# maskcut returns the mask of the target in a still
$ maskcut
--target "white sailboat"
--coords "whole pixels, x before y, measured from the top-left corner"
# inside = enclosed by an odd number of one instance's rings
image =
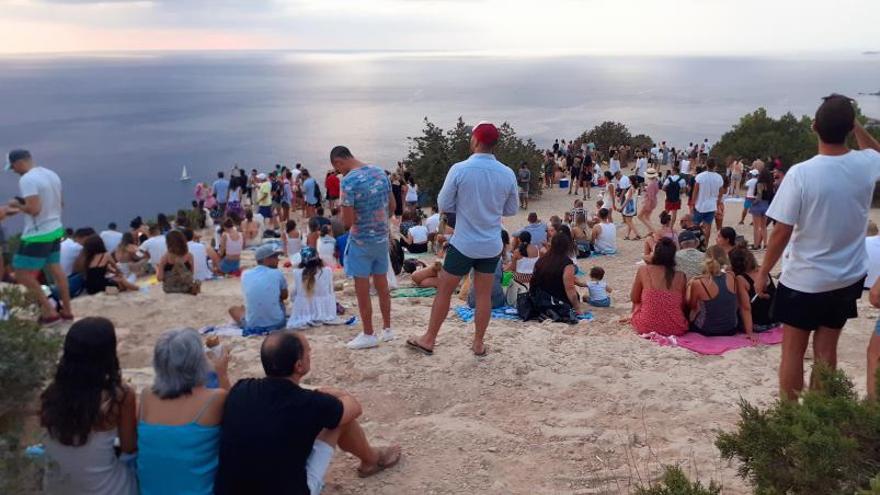
[[[184,164],[180,180],[180,181],[184,182],[192,180],[191,179],[188,174],[186,166]]]

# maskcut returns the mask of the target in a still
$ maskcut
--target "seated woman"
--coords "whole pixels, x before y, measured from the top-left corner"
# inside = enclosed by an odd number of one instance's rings
[[[427,228],[421,224],[420,218],[415,215],[412,216],[414,224],[407,229],[407,232],[401,241],[402,246],[410,253],[417,254],[428,252],[428,235]]]
[[[530,233],[526,231],[521,231],[518,236],[519,242],[517,248],[513,253],[511,262],[505,271],[510,271],[514,273],[514,280],[525,285],[529,284],[533,275],[535,266],[539,258],[539,248],[531,243],[532,238]]]
[[[729,254],[730,267],[735,275],[746,282],[751,309],[751,314],[754,332],[759,333],[779,326],[779,322],[772,318],[770,309],[776,294],[776,287],[772,279],[768,277],[765,291],[766,297],[756,297],[755,282],[760,272],[760,267],[752,252],[746,247],[735,247]]]
[[[194,261],[192,255],[189,251],[184,233],[177,230],[172,230],[166,236],[167,251],[157,265],[157,280],[162,282],[164,293],[179,293],[197,295],[200,291],[201,283],[194,278]]]
[[[332,225],[326,224],[321,227],[321,235],[317,243],[317,252],[326,267],[333,267],[337,266],[336,255],[336,240],[332,234]]]
[[[313,249],[317,250],[318,241],[321,235],[321,225],[319,221],[315,218],[311,218],[308,222],[308,233],[306,239],[306,246],[310,247]]]
[[[688,324],[685,314],[686,276],[676,269],[675,257],[676,251],[675,244],[666,237],[660,239],[656,246],[650,263],[639,267],[631,291],[631,298],[633,309],[631,323],[638,334],[655,333],[666,336],[678,336],[688,332]]]
[[[219,239],[220,271],[227,275],[234,274],[240,270],[240,259],[243,248],[245,244],[245,238],[237,229],[232,219],[226,219],[223,225],[223,232]]]
[[[244,246],[249,247],[259,245],[261,241],[261,226],[259,222],[254,219],[254,215],[252,209],[245,210],[245,219],[241,224],[241,232],[244,238]]]
[[[138,495],[138,487],[135,473],[122,458],[117,457],[115,444],[118,439],[121,456],[132,458],[137,449],[136,414],[136,396],[134,390],[122,380],[117,353],[117,341],[113,324],[108,319],[91,317],[79,320],[71,326],[64,340],[63,352],[53,379],[40,397],[40,425],[46,429],[46,437],[43,441],[49,462],[45,478],[47,493],[83,493],[109,495]]]
[[[146,274],[148,264],[146,258],[139,255],[139,249],[131,232],[125,232],[122,236],[121,241],[112,255],[121,275],[126,278],[130,275],[140,276]]]
[[[293,220],[288,220],[286,223],[285,228],[281,235],[283,249],[288,259],[292,259],[297,254],[299,254],[302,248],[302,238],[301,234],[297,229],[297,223]]]
[[[495,269],[491,297],[491,309],[503,308],[507,303],[504,289],[502,286],[503,272],[503,264],[500,259]],[[473,270],[466,279],[459,294],[459,299],[466,301],[468,306],[472,309],[476,308],[476,293],[473,289]]]
[[[412,273],[411,278],[414,284],[418,287],[426,288],[429,287],[436,288],[439,281],[439,275],[442,268],[442,261],[438,260],[431,264],[416,270]]]
[[[213,365],[209,364],[201,337],[193,328],[164,332],[156,342],[153,358],[155,377],[152,387],[143,391],[139,410],[138,433],[138,474],[141,495],[180,493],[209,495],[213,493],[213,484],[218,465],[220,429],[227,392],[231,387],[227,372],[229,356],[227,348],[218,355],[210,354]],[[210,389],[205,386],[208,375],[212,370],[216,373],[221,389]]]
[[[312,248],[304,247],[301,252],[301,263],[293,272],[293,284],[291,296],[293,307],[286,327],[300,329],[310,326],[336,325],[341,323],[337,316],[337,303],[334,290],[333,270],[325,265],[321,256]]]
[[[591,250],[590,246],[591,240],[592,229],[587,222],[585,213],[581,211],[576,214],[574,223],[571,227],[572,237],[578,249],[579,255],[588,254]]]
[[[647,234],[645,238],[644,249],[644,256],[643,258],[646,263],[650,263],[652,256],[654,247],[661,238],[667,238],[673,241],[678,248],[677,234],[672,226],[671,217],[669,213],[663,210],[660,215],[660,222],[661,226],[659,230]]]
[[[138,286],[131,283],[122,275],[112,257],[106,250],[103,240],[96,233],[85,239],[82,250],[74,265],[77,272],[81,274],[84,282],[83,287],[89,295],[97,294],[105,291],[107,287],[115,287],[122,291],[138,291]]]
[[[598,213],[599,219],[599,223],[595,225],[592,230],[593,249],[595,253],[606,255],[614,254],[617,252],[616,237],[616,226],[611,220],[611,215],[609,209],[603,208]]]
[[[576,312],[580,313],[580,298],[576,288],[576,266],[571,258],[573,243],[570,236],[564,232],[557,232],[553,237],[548,252],[536,262],[534,272],[531,278],[529,293],[534,297],[542,291],[558,300],[568,302]]]
[[[731,336],[737,334],[741,325],[750,339],[754,339],[750,304],[748,292],[748,285],[744,278],[737,277],[732,273],[722,272],[722,266],[730,264],[723,248],[716,245],[707,249],[704,264],[704,274],[691,280],[688,285],[688,300],[690,311],[691,331],[708,336]],[[742,320],[736,319],[738,311]]]

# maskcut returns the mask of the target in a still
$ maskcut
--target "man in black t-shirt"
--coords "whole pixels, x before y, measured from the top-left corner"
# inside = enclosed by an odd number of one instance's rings
[[[219,466],[215,482],[215,494],[277,494],[318,495],[324,486],[324,479],[336,446],[360,459],[359,477],[370,476],[396,464],[400,458],[400,447],[372,448],[356,418],[362,413],[361,405],[353,396],[339,389],[325,388],[315,391],[301,388],[299,382],[310,370],[310,346],[301,332],[278,332],[266,337],[261,348],[261,360],[267,378],[241,380],[230,390],[225,407],[220,443]]]

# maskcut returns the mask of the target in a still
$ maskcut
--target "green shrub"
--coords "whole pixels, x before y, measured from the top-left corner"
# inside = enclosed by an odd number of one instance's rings
[[[636,490],[636,495],[721,495],[721,487],[710,481],[709,487],[705,487],[698,481],[692,483],[678,466],[666,466],[663,478],[659,481],[650,485],[649,487],[638,487]]]
[[[716,442],[723,458],[740,460],[739,475],[750,481],[758,494],[855,494],[858,490],[868,488],[871,480],[880,470],[880,407],[876,402],[860,399],[855,392],[852,383],[842,372],[817,367],[815,371],[820,386],[803,394],[800,401],[779,401],[764,412],[742,400],[737,432],[720,434]]]
[[[0,298],[11,312],[9,320],[0,320],[0,393],[0,493],[21,493],[29,491],[34,485],[35,471],[23,454],[23,427],[25,419],[33,414],[34,398],[54,368],[61,340],[58,335],[44,330],[32,319],[37,312],[36,305],[27,295],[16,287],[0,288]]]

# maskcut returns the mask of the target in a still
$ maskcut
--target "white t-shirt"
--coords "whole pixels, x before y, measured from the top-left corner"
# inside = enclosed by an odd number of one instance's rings
[[[747,189],[746,196],[748,198],[755,198],[756,184],[757,186],[758,180],[756,177],[753,177],[747,180],[745,184]]]
[[[631,187],[631,182],[628,176],[624,175],[620,178],[618,185],[618,189],[621,190],[625,190]]]
[[[646,158],[642,157],[637,160],[637,175],[644,178],[646,173],[648,162]]]
[[[207,251],[205,246],[198,242],[188,240],[187,247],[193,258],[194,264],[194,277],[196,280],[203,281],[210,279],[212,275],[207,262]]]
[[[42,167],[34,167],[19,178],[19,187],[23,198],[38,196],[41,204],[40,213],[35,216],[29,215],[24,215],[24,227],[22,235],[24,239],[51,233],[64,227],[61,220],[62,206],[62,189],[61,180],[55,172]]]
[[[74,266],[76,260],[80,254],[83,248],[83,246],[69,238],[61,242],[60,247],[60,264],[64,272],[68,277],[73,274]]]
[[[871,288],[874,284],[880,274],[880,236],[871,236],[865,238],[865,244],[868,260],[868,266],[867,277],[864,286],[866,288]]]
[[[880,177],[880,153],[873,150],[851,151],[841,156],[818,155],[791,168],[783,180],[766,214],[777,221],[794,227],[790,245],[790,257],[780,281],[788,287],[802,292],[819,293],[851,286],[868,272],[868,256],[865,249],[864,232],[875,184]]]
[[[104,244],[107,251],[112,253],[118,246],[122,240],[123,234],[114,230],[105,230],[100,233],[100,236]]]
[[[426,227],[421,225],[417,225],[412,227],[408,231],[411,236],[412,236],[414,244],[420,244],[427,243],[428,239],[428,231]]]
[[[150,265],[155,268],[161,259],[167,252],[166,240],[165,236],[160,235],[152,237],[143,242],[140,246],[140,251],[148,253],[150,257],[149,260]]]
[[[405,201],[411,203],[418,201],[418,189],[417,185],[409,185],[407,191],[406,198],[405,196]]]
[[[695,209],[701,213],[707,213],[716,211],[719,192],[723,186],[723,177],[717,173],[709,171],[704,171],[697,175],[695,179],[696,184],[699,184],[699,189],[695,204]]]
[[[603,280],[597,281],[591,280],[587,282],[587,286],[589,293],[589,299],[593,301],[600,301],[608,299],[607,286],[606,282]]]
[[[427,218],[425,222],[425,226],[429,234],[437,233],[439,229],[440,218],[440,214],[436,213]]]
[[[690,165],[690,161],[686,159],[682,159],[680,162],[680,173],[685,175],[689,174]]]
[[[610,160],[610,162],[609,169],[612,174],[616,173],[616,172],[621,170],[620,160],[614,158]]]

